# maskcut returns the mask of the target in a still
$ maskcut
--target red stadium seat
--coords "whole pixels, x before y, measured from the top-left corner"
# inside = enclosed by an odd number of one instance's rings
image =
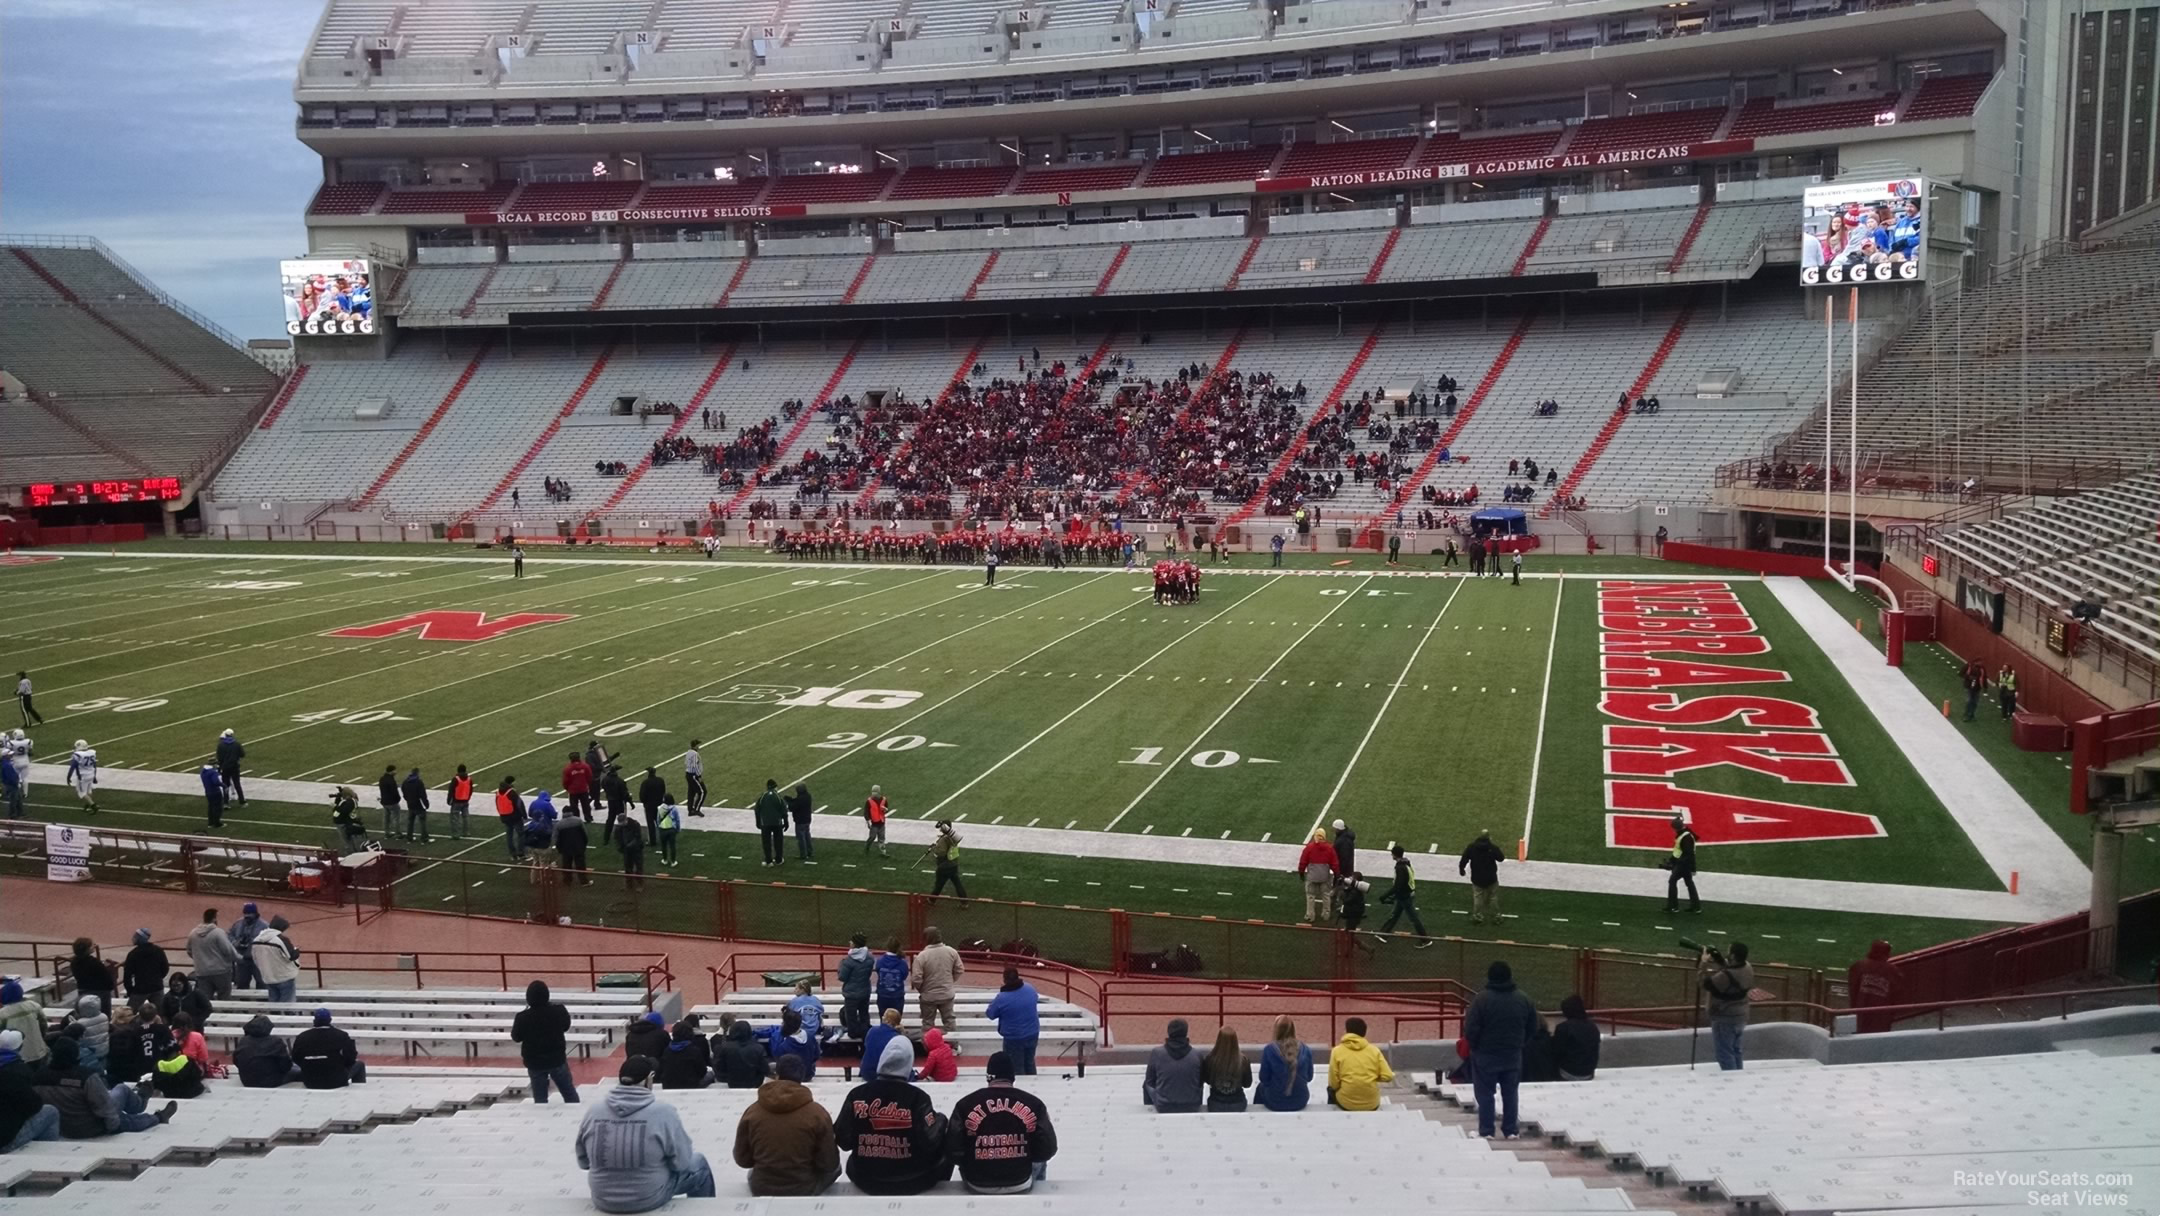
[[[956,168],[912,167],[901,174],[889,197],[893,199],[963,198],[991,197],[1001,193],[1017,171],[1013,165]]]
[[[1860,99],[1829,102],[1781,102],[1768,98],[1752,99],[1744,106],[1730,133],[1731,138],[1760,138],[1805,132],[1874,126],[1878,115],[1892,111],[1898,101],[1895,93]]]
[[[1955,77],[1933,77],[1924,82],[1906,109],[1903,120],[1909,122],[1970,116],[1992,79],[1992,74],[1982,73]]]
[[[1279,148],[1265,147],[1169,156],[1155,160],[1144,179],[1145,185],[1155,187],[1257,179],[1273,162]]]
[[[364,183],[326,184],[320,188],[309,208],[309,214],[328,215],[342,215],[365,214],[373,210],[387,189],[381,182]]]
[[[1680,111],[1591,119],[1581,124],[1567,150],[1570,155],[1591,154],[1640,148],[1706,142],[1713,136],[1728,112],[1725,106]]]
[[[382,214],[454,213],[499,210],[515,188],[509,184],[499,184],[483,188],[464,190],[406,190],[390,192],[380,209]]]
[[[879,197],[895,176],[889,169],[851,174],[815,173],[783,175],[774,179],[765,200],[768,205],[855,202],[867,202]]]
[[[1029,169],[1011,189],[1012,194],[1032,194],[1110,190],[1130,188],[1145,166],[1135,162],[1085,167]]]

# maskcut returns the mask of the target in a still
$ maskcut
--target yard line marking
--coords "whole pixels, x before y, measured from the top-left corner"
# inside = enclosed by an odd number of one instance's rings
[[[155,647],[177,644],[220,645],[207,639],[244,629],[255,630],[329,612],[352,610],[351,587],[341,587],[334,591],[318,595],[299,596],[279,601],[265,600],[265,606],[302,604],[320,601],[335,601],[323,607],[279,615],[178,638],[168,636],[115,650],[104,650],[49,662],[28,664],[50,670],[96,660],[103,660]],[[79,641],[62,640],[30,647],[32,652],[54,646],[79,645]],[[80,624],[95,624],[136,613],[131,612],[74,622]],[[206,612],[181,619],[190,620],[220,618],[222,613]],[[55,685],[47,692],[56,693],[83,685]],[[171,611],[168,606],[137,611]],[[441,594],[438,589],[425,594]],[[270,641],[288,640],[281,637]]]
[[[1461,589],[1462,583],[1457,583],[1412,652],[1379,708],[1312,824],[1306,831],[1307,838],[1318,830],[1345,786],[1349,777],[1391,705],[1409,672]]]
[[[1183,632],[1143,659],[1090,697],[938,803],[924,817],[932,815],[1039,742],[1182,641],[1194,635],[1262,591],[1276,584],[1271,580],[1263,580],[1250,592],[1199,624]]]
[[[728,640],[773,625],[781,624],[817,614],[820,609],[805,609],[704,639],[691,645],[619,669],[615,669],[563,686],[549,689],[532,697],[487,710],[457,722],[450,723],[364,752],[361,756],[371,756],[406,746],[445,731],[467,726],[480,719],[554,697],[562,693],[600,681],[624,675],[668,657]],[[768,664],[769,660],[756,663],[681,693],[626,712],[623,717],[636,715],[680,696],[687,696],[724,681],[737,678]],[[835,606],[915,586],[937,576],[930,574],[906,581],[897,588],[878,588],[838,601]],[[558,741],[551,740],[490,764],[480,766],[479,771],[485,772],[542,750],[558,747]],[[833,637],[840,637],[917,611],[913,609],[876,620]],[[834,638],[829,637],[775,657],[784,658],[801,653]],[[788,588],[769,596],[758,597],[750,603],[787,594],[800,589]],[[679,625],[682,620],[674,619],[648,627]],[[331,768],[350,763],[362,757],[353,757],[324,768]],[[945,601],[939,599],[926,607]]]
[[[323,681],[301,690],[288,689],[275,694],[243,702],[223,705],[214,709],[187,717],[167,721],[128,733],[114,736],[102,737],[96,741],[96,746],[105,746],[111,743],[159,731],[191,722],[218,717],[251,707],[316,689],[328,687],[351,680],[372,677],[407,666],[440,658],[439,653],[431,653],[383,666],[379,666],[351,675]],[[185,687],[198,687],[208,684],[220,682],[224,679],[240,678],[275,669],[290,664],[278,664],[270,667],[235,673],[217,680],[205,681],[200,684]],[[378,646],[389,644],[396,639],[385,639],[382,643],[372,646],[358,646],[346,648],[334,648],[336,653],[341,654],[374,652]],[[449,687],[467,680],[481,678],[486,675],[499,673],[513,668],[494,667],[487,671],[436,687]],[[266,739],[280,737],[293,731],[322,724],[318,721],[256,737],[256,739]],[[627,605],[622,607],[604,610],[585,619],[596,619],[619,612],[636,610],[637,605]],[[359,710],[385,707],[388,703],[378,701],[365,705],[354,707]],[[565,646],[565,649],[557,654],[566,654],[577,646]],[[656,604],[678,597],[670,596],[651,603]],[[302,773],[317,770],[303,769],[297,771]],[[680,593],[684,595],[696,594],[695,592]],[[640,628],[651,628],[656,626],[647,625]],[[474,645],[487,645],[484,641]],[[754,580],[746,580],[742,585]],[[522,662],[513,666],[523,666]],[[543,659],[549,656],[538,656]],[[200,755],[207,756],[207,752]],[[487,597],[492,601],[493,597]],[[177,689],[169,691],[181,691]]]
[[[504,666],[493,666],[464,677],[431,687],[425,691],[431,694],[471,681],[505,673],[536,662],[544,662],[551,658],[560,658],[586,646],[612,641],[648,630],[676,625],[690,618],[673,618],[663,621],[652,621],[634,628],[607,635],[593,641],[567,644],[561,649],[551,654],[544,654]],[[112,737],[116,741],[183,723],[211,717],[293,695],[290,690],[276,696],[259,698],[255,700],[207,712],[131,733]],[[622,612],[638,612],[677,599],[700,594],[699,590],[693,589],[648,602],[627,604],[601,611],[583,619],[596,620]],[[265,741],[323,725],[329,720],[325,718],[257,736],[249,742]],[[330,765],[308,767],[296,771],[296,778],[311,772],[325,772],[379,752],[372,751],[338,761]],[[373,669],[360,675],[376,675],[415,663],[441,658],[439,654],[426,654],[407,661]],[[402,694],[387,701],[377,701],[356,708],[361,710],[387,707],[395,701],[407,699],[411,694]],[[765,596],[755,597],[742,603],[753,603],[786,595],[796,589],[786,588]],[[727,605],[701,611],[700,616],[728,610]],[[427,737],[427,733],[389,745],[391,747],[401,747],[414,739]],[[761,579],[752,579],[731,586],[746,586]],[[337,681],[326,681],[324,686],[359,677],[346,677]],[[515,704],[522,705],[541,698],[535,697]],[[669,656],[665,654],[647,662],[656,662]],[[668,654],[681,654],[681,649]],[[639,664],[623,670],[633,670]],[[198,753],[199,758],[209,753]],[[474,645],[486,645],[483,641]],[[503,710],[514,706],[504,706]]]
[[[905,728],[925,716],[949,704],[998,676],[1002,672],[994,670],[988,674],[946,697],[914,713],[887,731],[852,747],[799,777],[792,784],[800,784],[885,739],[908,733]],[[1073,637],[1138,605],[1142,601],[1132,600],[1037,648],[1014,662],[1024,662]],[[1100,577],[1080,583],[1045,598],[1044,603],[1070,591],[1083,590],[1110,576],[1106,573]]]
[[[200,602],[200,588],[180,588],[162,581],[176,576],[173,567],[165,567],[139,580],[131,579],[81,592],[58,592],[71,598],[90,598],[107,607],[119,607],[118,611],[84,616],[86,605],[78,604],[11,613],[7,622],[12,626],[41,617],[58,616],[70,625],[97,625],[131,616],[168,611],[170,606],[147,601]],[[347,584],[332,590],[281,600],[265,598],[260,602],[265,606],[332,599],[354,590]],[[27,633],[11,630],[0,634],[0,638],[28,638],[51,626],[35,624]],[[336,558],[337,565],[365,566],[371,564],[368,559]],[[168,588],[180,594],[158,595],[159,588]]]
[[[1529,780],[1529,791],[1525,820],[1522,831],[1522,848],[1526,856],[1531,836],[1537,797],[1537,791],[1550,690],[1553,660],[1558,634],[1557,625],[1566,582],[1561,580],[1557,586],[1544,680],[1541,689],[1539,716]]]
[[[1370,575],[1349,595],[1341,597],[1317,620],[1277,655],[1260,675],[1260,680],[1247,684],[1239,693],[1168,765],[1164,766],[1139,794],[1101,830],[1110,831],[1158,786],[1169,773],[1176,770],[1200,745],[1274,669],[1343,606],[1351,602],[1355,595],[1372,581]]]

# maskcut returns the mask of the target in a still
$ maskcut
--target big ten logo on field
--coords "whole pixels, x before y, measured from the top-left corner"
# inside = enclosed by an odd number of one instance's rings
[[[735,685],[720,693],[699,698],[700,702],[763,705],[787,708],[820,707],[841,709],[890,710],[902,708],[919,700],[923,695],[920,691],[884,689],[844,689],[837,687],[803,687],[772,685]]]
[[[410,632],[425,641],[474,642],[488,641],[514,631],[574,619],[575,614],[517,613],[490,619],[487,613],[476,611],[431,610],[413,613],[394,619],[328,631],[327,636],[379,639]]]
[[[1615,721],[1602,726],[1608,846],[1663,851],[1674,846],[1673,816],[1685,817],[1703,846],[1884,837],[1887,831],[1874,815],[1797,802],[1682,787],[1673,778],[1715,769],[1773,779],[1796,797],[1803,787],[1854,787],[1857,782],[1810,705],[1742,686],[1789,684],[1792,677],[1784,668],[1734,660],[1765,660],[1773,648],[1730,585],[1718,582],[1638,582],[1615,580],[1599,584],[1600,714]]]

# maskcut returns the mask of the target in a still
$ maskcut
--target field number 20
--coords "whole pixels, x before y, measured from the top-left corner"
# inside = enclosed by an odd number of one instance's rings
[[[1242,758],[1237,752],[1219,749],[1195,752],[1188,759],[1188,763],[1196,767],[1208,769],[1223,768],[1238,764]],[[1161,747],[1142,747],[1129,749],[1136,753],[1134,757],[1120,762],[1126,765],[1149,766],[1161,766],[1160,756],[1165,749]]]

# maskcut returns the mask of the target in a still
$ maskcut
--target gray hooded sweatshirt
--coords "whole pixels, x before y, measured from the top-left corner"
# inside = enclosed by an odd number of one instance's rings
[[[600,1212],[637,1214],[663,1206],[672,1197],[674,1174],[688,1170],[697,1154],[674,1106],[655,1100],[652,1090],[640,1085],[618,1085],[583,1115],[575,1144],[579,1168],[589,1171],[588,1181],[593,1204]]]

